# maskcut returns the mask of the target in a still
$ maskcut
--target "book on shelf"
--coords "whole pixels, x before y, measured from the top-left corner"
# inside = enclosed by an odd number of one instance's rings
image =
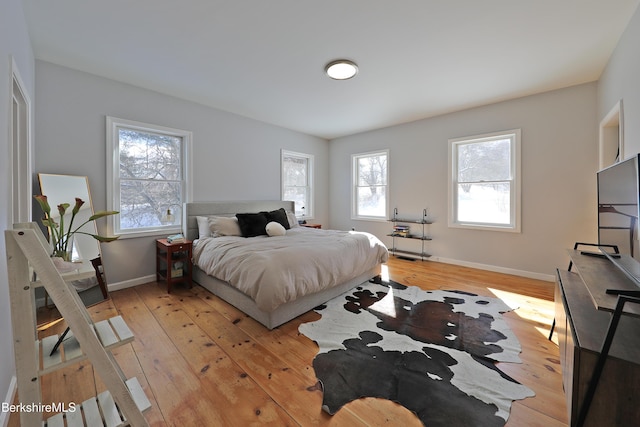
[[[409,235],[409,226],[407,225],[396,225],[393,227],[393,231],[392,235],[400,237],[408,237]]]
[[[168,243],[184,243],[186,240],[182,234],[180,233],[178,234],[172,235],[167,237],[166,239]]]
[[[171,267],[171,278],[175,278],[182,277],[184,273],[184,265],[182,261],[175,261],[177,262],[172,262]]]

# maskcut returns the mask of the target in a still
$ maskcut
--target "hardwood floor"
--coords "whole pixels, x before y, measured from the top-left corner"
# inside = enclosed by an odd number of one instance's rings
[[[153,406],[145,415],[150,424],[156,426],[241,426],[263,424],[283,426],[348,426],[420,426],[420,421],[409,411],[393,402],[370,398],[357,400],[345,406],[332,417],[321,410],[322,395],[311,364],[317,350],[317,344],[297,332],[299,324],[319,318],[318,314],[310,312],[274,330],[270,331],[202,288],[177,286],[168,295],[164,284],[152,283],[111,293],[111,300],[89,308],[95,321],[120,313],[136,336],[135,341],[117,349],[114,353],[127,377],[137,376]],[[562,389],[557,343],[546,339],[553,317],[553,283],[433,262],[408,261],[392,258],[386,266],[390,278],[403,284],[419,286],[424,289],[456,289],[499,298],[520,308],[504,316],[522,344],[521,364],[500,363],[501,370],[534,390],[535,397],[514,402],[507,426],[567,426],[565,398]],[[86,361],[42,377],[43,402],[81,402],[104,388],[90,364]],[[64,321],[56,321],[41,326],[41,337],[64,330]],[[11,414],[9,426],[19,426],[18,414]],[[51,312],[41,312],[39,317],[46,321]]]

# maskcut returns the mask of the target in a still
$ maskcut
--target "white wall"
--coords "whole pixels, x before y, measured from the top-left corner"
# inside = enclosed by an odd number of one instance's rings
[[[36,104],[35,147],[35,172],[88,175],[94,204],[97,210],[106,209],[106,190],[105,115],[193,131],[193,196],[195,201],[214,200],[274,199],[281,198],[280,181],[280,149],[286,149],[315,155],[316,221],[327,224],[328,218],[328,141],[161,94],[45,62],[36,61],[36,81],[38,96]],[[108,280],[112,284],[155,274],[155,253],[154,238],[121,239],[101,246]],[[105,222],[97,224],[103,233]]]
[[[549,278],[557,267],[566,267],[565,248],[571,247],[575,241],[592,241],[596,236],[596,199],[597,139],[596,84],[592,83],[463,111],[330,141],[330,163],[331,225],[338,228],[352,228],[373,232],[391,246],[391,240],[384,235],[391,229],[388,222],[350,221],[350,154],[389,148],[390,208],[397,207],[401,215],[419,218],[424,207],[436,222],[429,227],[434,240],[427,244],[427,249],[438,259],[463,264],[485,266],[532,276]],[[448,139],[505,130],[522,128],[522,233],[511,233],[447,228],[447,167]],[[403,241],[403,247],[416,243]]]
[[[6,0],[1,3],[0,8],[0,148],[1,152],[0,159],[0,199],[2,206],[0,210],[0,226],[3,231],[12,227],[11,218],[12,205],[10,151],[11,153],[11,142],[9,138],[10,98],[10,87],[12,80],[10,73],[12,58],[16,65],[25,86],[25,90],[33,102],[34,96],[34,59],[20,0]],[[2,256],[0,263],[0,344],[0,397],[5,401],[11,398],[12,387],[15,371],[8,287],[8,281],[5,257],[6,250],[4,232],[0,237],[0,252]],[[0,425],[4,425],[8,420],[8,414],[0,413]]]
[[[602,120],[619,100],[623,100],[625,154],[627,158],[640,151],[640,21],[640,8],[638,8],[630,21],[598,83],[598,120]]]

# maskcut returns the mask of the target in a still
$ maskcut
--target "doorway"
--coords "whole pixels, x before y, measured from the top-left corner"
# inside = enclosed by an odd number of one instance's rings
[[[599,170],[625,159],[624,154],[623,121],[623,104],[621,99],[600,123],[599,142]]]
[[[11,74],[12,78],[11,91],[11,120],[10,124],[11,152],[12,205],[11,214],[12,223],[25,222],[31,221],[32,192],[31,141],[30,135],[31,121],[31,104],[13,57],[11,63]]]

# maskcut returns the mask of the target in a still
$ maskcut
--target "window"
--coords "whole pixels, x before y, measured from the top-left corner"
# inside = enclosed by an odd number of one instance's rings
[[[314,218],[312,175],[313,177],[313,156],[311,155],[282,150],[282,200],[291,201],[295,201],[295,215],[299,218]]]
[[[108,209],[119,211],[119,215],[109,217],[113,233],[125,237],[165,234],[181,231],[182,217],[182,204],[190,199],[190,186],[188,176],[188,155],[191,142],[191,132],[130,121],[107,116],[107,175]]]
[[[450,148],[450,202],[449,227],[480,228],[520,232],[520,129],[503,132],[449,140]]]
[[[384,151],[352,155],[352,178],[353,184],[352,207],[352,219],[387,219],[388,205],[388,150]]]

